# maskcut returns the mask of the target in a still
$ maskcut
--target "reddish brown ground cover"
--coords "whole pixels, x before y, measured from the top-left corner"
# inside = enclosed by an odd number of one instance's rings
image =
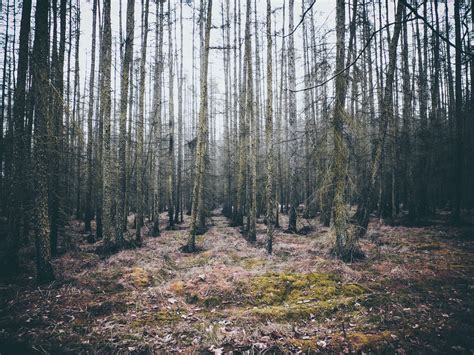
[[[24,273],[14,280],[0,282],[0,352],[78,353],[83,352],[116,353],[119,349],[124,353],[186,351],[218,352],[222,351],[277,352],[448,352],[471,353],[474,349],[473,291],[474,287],[474,231],[472,227],[450,227],[439,218],[422,227],[387,226],[372,222],[368,236],[360,242],[367,258],[349,265],[335,259],[330,254],[334,235],[314,220],[301,220],[309,234],[297,235],[276,231],[274,255],[266,256],[264,249],[265,225],[259,222],[257,244],[249,244],[236,228],[230,227],[228,221],[215,211],[208,232],[197,240],[203,250],[195,254],[182,253],[179,248],[186,242],[188,220],[177,230],[163,231],[159,238],[146,238],[143,247],[122,251],[106,258],[94,252],[100,243],[88,244],[79,221],[70,221],[67,230],[71,245],[77,247],[54,259],[57,282],[39,287],[30,276],[34,274],[33,249],[22,250],[28,261],[23,265]]]

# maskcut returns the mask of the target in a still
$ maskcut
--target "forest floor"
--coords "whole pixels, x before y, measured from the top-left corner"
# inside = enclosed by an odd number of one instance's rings
[[[442,216],[421,227],[388,226],[372,221],[368,235],[360,244],[368,257],[361,261],[346,265],[330,255],[334,237],[330,230],[311,220],[300,220],[307,234],[289,234],[276,229],[273,256],[267,256],[264,249],[265,225],[259,219],[257,243],[251,245],[216,209],[210,220],[211,226],[205,235],[198,237],[199,253],[187,254],[179,250],[186,242],[189,218],[175,230],[163,230],[159,238],[146,237],[142,248],[122,251],[109,257],[102,257],[95,252],[100,243],[88,244],[81,222],[71,219],[66,232],[75,250],[66,252],[53,260],[57,281],[38,288],[34,279],[34,249],[22,250],[28,262],[23,265],[24,273],[14,280],[0,282],[0,353],[70,353],[90,352],[109,353],[202,352],[219,353],[231,350],[252,353],[306,352],[311,353],[352,352],[400,353],[411,352],[472,353],[474,347],[474,227],[468,226],[455,228],[443,222]],[[286,216],[282,216],[281,223],[286,226]],[[162,214],[162,228],[167,220]]]

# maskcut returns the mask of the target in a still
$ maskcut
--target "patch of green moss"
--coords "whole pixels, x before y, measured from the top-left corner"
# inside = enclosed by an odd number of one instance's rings
[[[297,304],[291,303],[275,306],[268,306],[260,308],[254,308],[251,313],[265,319],[300,320],[298,319],[317,318],[322,318],[327,317],[340,310],[348,310],[354,303],[354,298],[336,298],[331,300]]]
[[[186,303],[190,304],[194,304],[198,303],[200,299],[199,299],[198,295],[194,294],[187,294],[186,293],[185,298]]]
[[[122,302],[116,301],[103,301],[105,302],[93,303],[87,306],[90,313],[94,316],[100,316],[107,315],[113,312],[123,312],[127,309],[126,305]]]
[[[355,351],[360,351],[366,349],[370,349],[375,350],[384,344],[381,344],[387,340],[391,340],[391,333],[388,331],[384,331],[376,334],[369,334],[357,332],[349,334],[348,338]]]
[[[133,284],[138,288],[147,287],[150,283],[150,277],[147,271],[140,267],[133,267],[131,271],[131,275]]]
[[[194,255],[187,258],[183,260],[180,264],[180,268],[183,269],[189,269],[195,267],[200,267],[204,266],[208,264],[210,260],[210,256],[203,254]]]
[[[71,324],[71,328],[74,332],[75,333],[79,335],[84,335],[87,333],[88,329],[88,324],[86,319],[80,318],[76,318]]]
[[[123,271],[118,269],[111,268],[108,270],[93,271],[87,274],[88,276],[85,280],[88,286],[98,293],[102,294],[103,292],[112,293],[120,292],[124,289],[123,285],[117,282],[122,275]]]
[[[356,300],[367,292],[365,288],[355,283],[347,284],[340,282],[336,276],[331,274],[317,273],[300,274],[292,273],[269,273],[264,275],[253,278],[247,286],[248,297],[250,302],[258,307],[251,308],[251,313],[265,318],[296,320],[300,318],[317,317],[324,317],[340,309],[346,309],[354,304]]]
[[[211,295],[207,297],[201,297],[196,294],[192,293],[186,293],[185,295],[185,299],[186,303],[191,304],[198,304],[207,308],[212,308],[222,304],[223,300],[221,296],[217,295]]]
[[[173,323],[181,319],[179,310],[160,310],[143,318],[139,318],[132,321],[130,325],[132,329],[137,329],[141,328],[145,326],[157,326],[161,325],[165,323]]]
[[[260,258],[247,258],[240,260],[240,264],[244,269],[248,270],[252,270],[265,265],[265,260],[264,260]]]
[[[169,291],[174,293],[175,294],[180,295],[184,292],[186,284],[182,280],[178,280],[178,281],[172,283],[169,287]]]
[[[197,236],[196,237],[196,243],[201,245],[204,241],[204,237],[203,235],[199,235]]]
[[[317,342],[317,338],[305,339],[298,339],[294,338],[296,339],[290,339],[288,342],[291,346],[303,351],[304,352],[313,352],[318,349]]]
[[[223,300],[222,299],[221,297],[217,296],[211,296],[209,297],[208,297],[203,300],[203,304],[207,307],[214,307],[221,304]]]
[[[421,250],[427,251],[434,250],[440,250],[445,248],[446,247],[444,243],[434,241],[432,242],[424,242],[416,244],[416,249]]]

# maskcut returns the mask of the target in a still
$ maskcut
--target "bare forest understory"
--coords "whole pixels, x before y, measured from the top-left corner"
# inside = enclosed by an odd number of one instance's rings
[[[96,354],[213,353],[260,354],[301,353],[474,354],[474,0],[180,0],[0,0],[0,354]]]
[[[57,281],[39,287],[34,279],[34,246],[21,250],[22,260],[31,260],[22,265],[23,275],[0,285],[0,353],[84,353],[90,351],[104,353],[148,353],[168,351],[204,352],[239,351],[246,353],[271,352],[410,352],[471,353],[474,348],[473,292],[474,260],[474,227],[452,227],[447,223],[448,217],[441,214],[421,227],[390,226],[373,219],[366,237],[359,242],[367,258],[349,265],[331,256],[335,235],[315,219],[300,219],[298,228],[306,233],[291,234],[277,228],[273,255],[266,254],[264,244],[266,227],[260,218],[257,224],[257,243],[251,243],[215,209],[210,219],[210,229],[197,239],[198,253],[183,253],[180,248],[186,244],[190,217],[175,230],[166,230],[164,213],[161,237],[145,237],[142,248],[124,250],[108,257],[96,253],[102,242],[88,243],[82,221],[70,220],[66,228],[69,243],[78,247],[52,259]],[[129,237],[134,236],[133,217],[129,216]],[[287,215],[281,215],[282,226],[286,224]],[[145,223],[143,234],[147,236],[149,226]]]

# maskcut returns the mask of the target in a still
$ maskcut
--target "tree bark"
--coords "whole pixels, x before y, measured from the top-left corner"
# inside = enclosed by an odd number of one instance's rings
[[[395,24],[393,36],[390,42],[389,49],[389,60],[382,105],[380,130],[378,139],[375,144],[374,156],[372,160],[372,164],[370,176],[367,187],[365,188],[363,200],[359,205],[355,217],[357,221],[357,230],[354,234],[361,238],[367,231],[369,220],[370,209],[373,193],[375,189],[376,181],[380,171],[382,154],[386,139],[388,123],[393,120],[393,100],[392,96],[394,76],[396,64],[396,54],[399,36],[401,31],[401,22],[404,4],[399,0],[397,6],[397,12],[395,18]]]
[[[174,94],[173,53],[172,28],[171,6],[171,2],[168,2],[168,40],[169,48],[168,56],[169,66],[169,117],[168,126],[169,130],[168,163],[168,228],[173,228],[175,223],[174,217],[175,191],[175,159],[174,136]]]
[[[113,180],[112,163],[111,140],[111,41],[112,37],[111,32],[111,0],[103,0],[103,28],[101,44],[102,72],[100,86],[100,114],[102,118],[104,131],[103,136],[103,162],[102,166],[103,186],[103,198],[102,202],[103,206],[103,233],[104,243],[106,246],[113,243],[114,237],[113,210],[112,212],[113,202],[112,189]]]
[[[145,158],[144,153],[144,121],[145,109],[144,105],[145,97],[145,86],[146,62],[147,48],[148,26],[148,20],[149,0],[145,0],[145,6],[143,10],[143,17],[142,40],[140,66],[139,102],[139,110],[137,124],[137,141],[136,164],[137,187],[136,200],[136,241],[140,243],[142,240],[141,230],[144,222],[144,177],[145,173],[144,162]]]
[[[116,234],[117,238],[116,243],[123,243],[123,231],[127,224],[126,197],[127,187],[127,161],[126,157],[127,147],[127,110],[129,87],[131,62],[133,59],[134,24],[135,0],[127,0],[127,17],[125,43],[125,47],[121,71],[120,102],[119,135],[119,197],[117,206],[116,225]]]
[[[272,186],[273,178],[273,126],[273,76],[272,53],[272,38],[271,15],[271,1],[267,0],[267,15],[266,19],[267,25],[266,33],[267,43],[267,105],[265,130],[266,146],[266,216],[267,226],[266,249],[268,254],[272,254],[273,242],[274,206]]]
[[[38,0],[36,5],[35,22],[35,33],[33,53],[34,53],[32,64],[35,98],[34,165],[35,189],[36,192],[34,201],[35,231],[35,235],[37,275],[39,282],[49,282],[54,280],[54,276],[51,261],[50,232],[48,209],[48,164],[49,160],[48,151],[48,96],[43,94],[48,91],[49,82],[48,61],[49,48],[48,27],[48,0]]]
[[[294,91],[296,87],[295,58],[294,37],[293,33],[294,27],[294,0],[289,0],[289,31],[290,33],[288,43],[288,70],[289,106],[289,139],[291,140],[290,145],[289,159],[290,169],[289,179],[290,199],[290,205],[288,231],[295,232],[297,231],[297,218],[298,196],[297,189],[298,181],[298,177],[296,172],[297,166],[298,138],[297,135],[297,112],[296,95]]]
[[[22,219],[25,197],[24,193],[25,165],[25,161],[27,153],[26,149],[25,132],[26,81],[28,66],[28,42],[30,30],[31,0],[24,0],[22,8],[19,43],[18,63],[15,95],[13,113],[14,119],[12,171],[13,180],[12,181],[13,185],[10,193],[8,215],[7,256],[2,264],[11,270],[16,270],[18,263],[17,255],[21,237]],[[2,126],[0,130],[4,130]]]
[[[202,206],[203,192],[205,165],[205,150],[206,146],[205,141],[207,136],[208,124],[208,87],[207,83],[209,56],[210,35],[212,15],[212,0],[208,0],[204,46],[203,50],[201,50],[200,87],[201,98],[200,99],[199,122],[197,141],[197,145],[195,169],[195,177],[193,189],[193,198],[191,216],[191,222],[187,248],[188,252],[192,252],[196,251],[195,239],[197,230],[199,214],[199,206]]]
[[[455,134],[456,138],[455,149],[456,155],[454,179],[455,183],[453,207],[451,216],[453,223],[459,223],[461,219],[461,207],[463,175],[463,112],[462,107],[463,103],[462,92],[462,60],[461,51],[462,45],[460,12],[461,0],[455,0],[454,5],[455,33],[455,43],[456,47],[455,56]]]
[[[89,82],[88,122],[87,157],[87,179],[86,202],[85,225],[85,232],[91,232],[91,221],[94,215],[92,203],[93,177],[93,158],[92,154],[93,142],[93,125],[94,103],[94,92],[95,70],[95,58],[96,36],[97,0],[93,0],[92,29],[91,61],[90,75]]]

